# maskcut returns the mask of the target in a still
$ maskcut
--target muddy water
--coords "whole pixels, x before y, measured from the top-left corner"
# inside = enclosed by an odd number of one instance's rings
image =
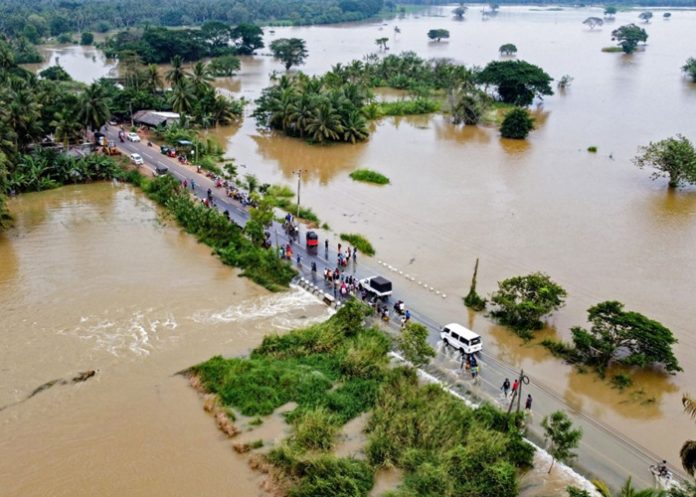
[[[307,39],[310,57],[302,69],[315,74],[375,51],[374,38],[389,35],[392,53],[410,49],[425,57],[450,57],[464,63],[482,65],[497,57],[497,47],[508,41],[517,44],[520,58],[540,65],[557,79],[567,73],[575,78],[569,90],[544,99],[543,106],[534,107],[538,129],[524,142],[501,140],[494,128],[453,126],[442,116],[395,118],[378,121],[368,143],[319,147],[271,133],[258,132],[251,118],[239,128],[219,129],[219,138],[228,144],[228,154],[264,181],[295,185],[292,170],[307,169],[302,188],[302,202],[312,207],[337,233],[350,231],[364,234],[377,246],[378,258],[415,277],[414,283],[391,272],[398,289],[439,322],[467,322],[483,335],[488,350],[519,367],[570,404],[678,465],[678,449],[687,433],[693,433],[693,423],[680,412],[680,393],[691,388],[696,364],[696,346],[691,319],[696,271],[696,188],[668,192],[664,181],[653,182],[630,162],[640,145],[679,133],[696,138],[696,88],[679,72],[691,49],[680,42],[696,28],[696,11],[677,11],[670,22],[660,16],[646,27],[650,37],[646,50],[631,56],[602,53],[614,28],[636,20],[637,12],[620,13],[615,21],[592,33],[580,24],[587,16],[599,14],[597,9],[567,9],[557,12],[505,7],[497,17],[486,21],[472,8],[463,23],[445,17],[421,17],[352,26],[277,29],[268,37],[295,36]],[[680,340],[676,353],[686,372],[672,378],[646,373],[635,378],[638,385],[621,395],[589,375],[577,375],[537,346],[524,346],[508,332],[481,317],[470,317],[461,305],[476,257],[480,257],[479,291],[488,293],[502,277],[544,270],[569,291],[568,305],[553,318],[544,336],[567,338],[569,327],[584,323],[586,308],[602,300],[615,299],[668,325]],[[230,83],[239,94],[253,98],[267,82],[267,73],[281,68],[266,56],[245,63],[241,75]],[[393,183],[383,188],[351,182],[347,175],[360,166],[386,173]],[[452,33],[449,42],[429,43],[424,35],[431,27],[445,27]],[[449,296],[444,299],[416,284],[418,280]],[[590,144],[600,148],[596,155],[585,151]],[[402,34],[394,35],[393,25],[399,25]]]
[[[217,431],[210,416],[203,412],[201,399],[176,372],[216,354],[238,355],[258,344],[265,333],[295,327],[327,316],[325,307],[298,290],[279,295],[269,294],[212,258],[209,250],[178,230],[161,224],[151,204],[129,188],[106,184],[64,188],[46,193],[25,195],[11,202],[18,226],[0,239],[0,410],[0,493],[4,496],[172,495],[189,496],[259,495],[258,478]],[[56,379],[68,379],[87,369],[98,369],[95,377],[83,383],[56,384],[25,400],[39,386]]]
[[[48,45],[41,47],[40,52],[44,60],[40,63],[23,65],[28,69],[37,73],[53,65],[60,65],[69,73],[74,80],[89,84],[103,77],[115,77],[117,73],[117,63],[106,58],[104,54],[93,46],[65,45]]]

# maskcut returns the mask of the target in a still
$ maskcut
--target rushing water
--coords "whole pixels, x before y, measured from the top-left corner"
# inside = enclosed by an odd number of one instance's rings
[[[275,28],[265,41],[290,35],[306,39],[310,55],[302,70],[320,74],[338,62],[346,62],[376,51],[375,38],[388,35],[391,54],[410,49],[425,57],[450,57],[461,63],[482,65],[498,57],[497,50],[502,43],[516,43],[519,58],[540,65],[557,79],[567,73],[575,78],[569,90],[547,98],[535,111],[538,129],[522,142],[501,140],[494,128],[453,126],[441,115],[379,120],[368,142],[356,145],[314,146],[276,134],[259,132],[249,117],[238,127],[221,128],[211,132],[227,145],[227,154],[244,167],[239,172],[256,174],[261,180],[296,185],[291,171],[305,169],[301,202],[311,207],[338,232],[355,231],[366,235],[376,246],[379,257],[414,277],[414,282],[390,272],[398,289],[418,301],[418,307],[441,322],[460,321],[482,333],[487,350],[520,367],[567,402],[678,465],[678,447],[695,431],[692,422],[680,412],[680,392],[694,389],[690,380],[696,370],[696,341],[691,329],[696,264],[693,251],[696,244],[696,188],[668,192],[664,181],[651,182],[650,172],[637,169],[630,161],[640,145],[680,133],[696,138],[696,85],[688,82],[679,70],[694,48],[688,44],[696,27],[696,11],[674,10],[670,21],[663,21],[660,11],[646,28],[650,37],[646,49],[630,56],[600,52],[602,47],[611,45],[611,29],[637,20],[637,12],[619,12],[615,21],[591,32],[580,23],[588,16],[602,14],[599,9],[540,10],[527,7],[503,7],[496,17],[484,20],[473,6],[463,22],[452,19],[446,10],[433,10],[431,14],[375,23],[323,27]],[[568,305],[554,316],[543,336],[568,338],[570,326],[583,324],[588,306],[613,298],[668,325],[680,340],[675,352],[686,371],[672,378],[648,373],[636,376],[636,385],[622,394],[590,375],[578,375],[539,347],[522,344],[505,329],[465,311],[459,298],[466,293],[475,258],[480,256],[479,292],[492,292],[498,279],[537,270],[545,271],[569,291]],[[280,65],[264,53],[244,59],[239,77],[217,81],[216,85],[253,100],[268,83],[270,71],[283,71]],[[347,173],[359,167],[373,168],[391,177],[392,185],[378,187],[351,182]],[[451,39],[440,43],[428,42],[425,32],[438,26],[450,29]],[[447,295],[446,300],[416,284],[419,280]],[[587,146],[598,146],[598,154],[587,153]],[[68,54],[60,59],[68,67]],[[92,61],[83,57],[83,68]]]
[[[151,204],[129,188],[103,184],[62,188],[51,192],[24,195],[10,203],[18,226],[0,239],[0,368],[0,493],[3,497],[20,496],[160,495],[183,496],[259,495],[258,478],[217,431],[210,416],[204,414],[199,397],[177,372],[217,354],[239,355],[258,344],[264,333],[303,325],[328,316],[326,307],[298,289],[282,294],[269,294],[211,256],[209,249],[172,227],[161,224]],[[56,384],[28,398],[36,388],[56,379],[72,379],[79,371],[98,369],[95,377],[83,383]]]

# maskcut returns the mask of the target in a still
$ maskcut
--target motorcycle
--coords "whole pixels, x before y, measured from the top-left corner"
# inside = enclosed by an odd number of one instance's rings
[[[400,316],[404,315],[406,311],[405,305],[403,301],[399,300],[394,304],[393,308],[396,313]]]

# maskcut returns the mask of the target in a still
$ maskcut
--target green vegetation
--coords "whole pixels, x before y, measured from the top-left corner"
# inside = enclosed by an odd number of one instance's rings
[[[372,183],[382,185],[389,184],[390,182],[389,178],[375,171],[370,170],[366,169],[358,169],[352,172],[349,175],[353,180],[358,181]]]
[[[499,52],[501,56],[511,56],[516,54],[518,50],[516,46],[517,45],[515,45],[511,43],[508,43],[501,45],[499,49]]]
[[[351,244],[355,247],[361,252],[366,255],[371,256],[375,255],[375,250],[370,242],[363,236],[359,234],[351,233],[341,233],[340,236],[341,239]]]
[[[641,19],[645,24],[649,23],[653,16],[653,13],[649,11],[645,11],[639,14],[639,19]]]
[[[469,88],[465,87],[461,87],[449,93],[449,106],[453,124],[477,125],[483,119],[485,111],[491,107],[491,100],[483,91],[473,91]]]
[[[81,33],[80,44],[83,45],[92,45],[94,41],[94,34],[91,32],[83,32]]]
[[[376,15],[383,7],[383,0],[271,0],[260,3],[249,0],[241,0],[231,3],[220,0],[202,0],[191,4],[165,0],[143,0],[136,2],[125,0],[115,0],[107,3],[75,2],[46,3],[35,0],[24,1],[16,0],[6,0],[0,7],[0,33],[12,37],[24,36],[32,43],[38,43],[50,36],[87,31],[106,32],[112,29],[132,29],[138,26],[183,26],[200,25],[212,20],[227,25],[238,25],[255,21],[287,25],[320,24],[357,21]]]
[[[523,108],[515,108],[507,113],[504,118],[500,127],[501,136],[504,138],[513,139],[525,139],[534,128],[534,120],[527,110]]]
[[[410,362],[416,367],[420,367],[428,363],[436,354],[435,350],[426,342],[429,334],[427,328],[421,324],[413,322],[409,322],[403,330],[398,340],[398,345],[403,353],[406,360]]]
[[[624,53],[629,54],[633,53],[637,48],[640,42],[646,42],[648,38],[648,35],[644,29],[639,27],[634,24],[629,24],[616,29],[617,30],[612,31],[612,40],[616,40],[619,46]]]
[[[614,6],[606,6],[604,12],[604,16],[609,18],[613,18],[617,12],[617,8]]]
[[[550,279],[547,275],[538,272],[528,275],[509,278],[498,283],[498,290],[491,295],[490,302],[495,306],[490,314],[502,323],[509,326],[524,338],[530,338],[533,330],[540,329],[543,325],[542,318],[563,306],[566,295],[566,291]]]
[[[623,52],[623,49],[620,47],[615,46],[612,46],[608,47],[604,47],[600,50],[603,52],[608,53],[618,53]]]
[[[547,340],[543,344],[553,352],[567,359],[571,362],[592,366],[603,376],[606,369],[612,362],[630,367],[647,368],[661,365],[667,372],[674,373],[682,370],[671,349],[677,341],[672,332],[660,323],[634,311],[625,311],[621,303],[614,301],[605,301],[588,309],[588,321],[592,324],[589,330],[579,327],[572,328],[572,345]]]
[[[589,30],[593,30],[597,27],[601,27],[604,23],[604,22],[601,18],[595,17],[587,17],[582,23],[586,25],[591,29]]]
[[[434,41],[439,42],[444,38],[449,38],[450,34],[449,30],[445,29],[432,29],[428,31],[427,35],[429,39]]]
[[[454,14],[457,19],[463,19],[468,9],[468,7],[464,6],[461,2],[460,5],[454,9],[453,9],[452,13]]]
[[[221,402],[248,415],[266,415],[292,400],[298,406],[285,416],[293,428],[290,438],[265,456],[284,476],[291,496],[367,496],[373,485],[373,474],[380,467],[393,464],[405,471],[405,483],[390,495],[432,495],[474,497],[512,497],[516,495],[518,470],[530,467],[534,448],[524,441],[517,427],[518,415],[507,415],[486,404],[474,411],[436,385],[420,385],[414,369],[389,367],[389,340],[379,330],[364,328],[364,320],[371,309],[352,299],[326,322],[280,336],[268,336],[248,359],[215,357],[193,368],[207,391],[217,394]],[[343,424],[366,411],[373,411],[368,423],[367,461],[336,457],[326,453],[335,442],[335,435]]]
[[[479,264],[479,260],[477,257],[476,261],[469,292],[463,299],[465,305],[470,308],[476,311],[483,311],[486,307],[486,299],[482,298],[476,291],[477,281],[478,268]]]
[[[553,91],[550,85],[552,78],[539,67],[524,61],[511,61],[492,61],[477,76],[477,81],[482,84],[495,86],[500,99],[506,103],[510,103],[520,106],[527,106],[531,104],[535,97],[541,98],[545,95],[552,95]]]
[[[696,83],[696,58],[690,57],[686,62],[686,64],[681,69],[691,78],[692,82]]]
[[[421,97],[417,97],[413,99],[393,101],[389,102],[372,102],[363,109],[365,116],[370,119],[377,119],[386,116],[395,116],[414,115],[431,113],[439,111],[441,107],[440,102],[430,99]]]
[[[680,457],[683,468],[693,477],[696,472],[696,440],[687,440],[682,446],[680,450]],[[696,400],[692,398],[689,394],[683,394],[682,403],[685,413],[693,419],[696,419]],[[696,486],[692,488],[692,496],[696,496]]]
[[[652,175],[652,180],[664,177],[670,178],[668,184],[669,188],[675,188],[683,184],[691,184],[696,183],[696,150],[691,142],[685,137],[679,134],[674,138],[669,138],[656,142],[652,142],[647,146],[639,148],[640,154],[633,159],[634,164],[641,168],[649,166],[655,169]]]
[[[622,391],[631,386],[633,382],[632,378],[628,375],[623,373],[618,373],[620,374],[613,375],[610,381],[613,388],[615,388]]]
[[[541,425],[544,430],[544,437],[546,441],[551,443],[548,450],[552,457],[552,462],[548,472],[550,473],[556,460],[566,462],[577,456],[571,450],[578,447],[583,432],[579,429],[574,429],[571,421],[565,413],[561,411],[555,411],[550,415],[543,418]]]
[[[243,269],[242,275],[248,277],[257,283],[272,291],[284,289],[296,274],[289,263],[278,258],[274,250],[264,248],[244,236],[242,229],[230,221],[221,213],[214,209],[210,209],[192,199],[186,191],[182,190],[177,180],[168,174],[149,181],[140,177],[137,182],[150,198],[166,208],[172,216],[187,232],[192,234],[201,242],[211,247],[223,263]],[[260,412],[242,412],[252,415]]]
[[[596,146],[589,146],[587,149],[588,152],[591,153],[597,153],[598,149]]]
[[[224,55],[219,57],[213,58],[210,62],[209,67],[211,75],[217,77],[231,77],[239,70],[241,66],[239,58],[233,55]]]
[[[39,72],[39,77],[50,80],[55,81],[71,81],[72,79],[66,71],[59,65],[53,65]]]
[[[270,46],[273,57],[283,62],[286,71],[290,69],[293,66],[302,65],[308,54],[304,40],[297,38],[281,38],[273,41]]]

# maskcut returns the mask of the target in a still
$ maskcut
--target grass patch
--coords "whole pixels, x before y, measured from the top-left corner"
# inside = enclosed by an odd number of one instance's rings
[[[244,235],[241,228],[228,220],[217,210],[208,208],[192,199],[187,192],[181,190],[179,183],[173,176],[165,175],[152,180],[141,177],[130,176],[129,179],[141,187],[150,198],[165,208],[187,232],[193,235],[201,242],[211,247],[223,263],[243,269],[242,275],[248,277],[257,283],[272,291],[285,289],[296,273],[289,263],[278,258],[275,250],[259,247]]]
[[[349,175],[353,180],[358,181],[372,183],[382,185],[390,183],[389,178],[385,176],[378,172],[367,169],[358,169],[352,172]]]
[[[264,444],[263,440],[259,439],[254,441],[253,441],[248,444],[249,449],[251,449],[251,450],[260,448],[264,446]]]
[[[515,108],[514,104],[509,104],[497,101],[493,101],[486,105],[486,106],[480,121],[481,124],[499,127],[502,123],[507,113]]]
[[[414,99],[406,100],[401,100],[389,102],[373,102],[364,108],[364,113],[368,119],[377,119],[387,116],[399,116],[425,114],[437,112],[441,110],[441,102],[432,99],[419,97]]]
[[[340,236],[341,240],[343,240],[351,244],[364,254],[371,256],[375,255],[375,250],[371,244],[366,238],[359,234],[351,233],[341,233]]]
[[[216,394],[224,405],[233,406],[248,415],[268,414],[289,401],[297,402],[297,408],[285,415],[292,428],[291,436],[265,456],[284,478],[291,497],[366,497],[373,487],[375,471],[382,466],[395,465],[404,471],[405,481],[391,496],[437,495],[442,497],[517,495],[519,470],[531,466],[534,448],[524,441],[517,427],[522,415],[509,415],[487,404],[473,410],[437,385],[420,385],[415,369],[403,367],[389,368],[390,340],[377,329],[366,328],[364,319],[371,310],[363,304],[351,299],[326,322],[280,335],[270,335],[245,359],[215,357],[193,368],[205,389]],[[367,461],[338,457],[328,454],[342,425],[362,413],[372,411],[366,430],[368,436]]]
[[[608,53],[619,53],[623,52],[623,49],[621,47],[615,46],[612,46],[608,47],[604,47],[600,50],[603,52]]]

